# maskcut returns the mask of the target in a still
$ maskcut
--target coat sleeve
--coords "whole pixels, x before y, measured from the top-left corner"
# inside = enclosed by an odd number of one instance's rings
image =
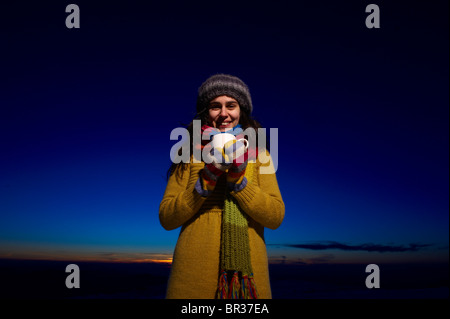
[[[272,160],[269,154],[266,152],[265,157],[269,159],[268,165],[263,165],[257,159],[256,163],[257,167],[254,178],[258,178],[259,182],[259,186],[255,183],[249,183],[241,190],[237,192],[233,191],[231,193],[237,200],[242,209],[254,220],[263,226],[271,229],[275,229],[279,227],[284,219],[285,207],[278,185]]]
[[[198,178],[198,173],[196,176],[192,176],[191,171],[192,164],[190,164],[181,177],[175,172],[170,176],[168,182],[164,195],[159,208],[159,217],[161,225],[167,230],[175,229],[181,226],[185,223],[197,213],[205,200],[195,189],[195,182]]]

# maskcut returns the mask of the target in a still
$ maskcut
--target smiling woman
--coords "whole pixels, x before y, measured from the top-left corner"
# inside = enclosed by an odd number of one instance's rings
[[[213,128],[217,128],[223,132],[238,125],[240,117],[240,108],[238,102],[233,98],[226,96],[219,96],[211,101],[209,107],[209,120]]]
[[[182,226],[175,250],[167,292],[167,298],[244,299],[271,298],[266,248],[264,238],[264,228],[277,229],[284,218],[284,204],[278,186],[275,173],[261,174],[260,169],[262,162],[248,160],[258,153],[269,153],[264,149],[259,149],[255,146],[244,147],[244,143],[240,142],[244,135],[243,129],[260,127],[256,121],[251,119],[252,103],[247,85],[236,77],[219,73],[207,79],[199,89],[197,101],[197,113],[202,123],[201,129],[204,139],[199,143],[194,143],[195,139],[190,140],[193,149],[198,148],[205,150],[210,144],[210,138],[217,134],[228,133],[236,135],[222,147],[215,147],[211,150],[234,160],[227,162],[213,156],[210,162],[194,162],[184,163],[173,164],[169,172],[168,184],[160,206],[159,215],[162,226],[169,231]],[[188,129],[192,133],[192,124]]]

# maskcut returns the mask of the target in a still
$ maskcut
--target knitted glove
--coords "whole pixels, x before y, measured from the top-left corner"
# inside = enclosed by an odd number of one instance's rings
[[[239,191],[243,189],[247,185],[247,180],[244,176],[248,161],[248,151],[246,145],[242,141],[238,140],[233,140],[226,143],[224,147],[224,153],[225,161],[232,163],[228,171],[227,178],[227,183],[230,190]]]
[[[212,148],[210,144],[205,146],[205,147],[202,153],[206,155],[205,162],[205,167],[200,171],[200,176],[195,186],[195,188],[200,195],[205,197],[210,195],[210,194],[214,189],[218,179],[233,163],[226,163],[223,155],[223,150]]]

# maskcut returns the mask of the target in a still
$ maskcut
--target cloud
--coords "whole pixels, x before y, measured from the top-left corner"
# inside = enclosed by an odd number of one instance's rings
[[[399,245],[387,245],[368,243],[357,245],[350,245],[337,242],[333,241],[327,241],[323,242],[312,243],[296,244],[273,244],[273,246],[277,246],[297,248],[315,250],[322,250],[335,249],[347,251],[357,251],[378,252],[382,253],[387,252],[398,252],[417,251],[427,247],[432,246],[432,244],[425,244],[411,243],[407,246]]]
[[[335,256],[332,254],[324,254],[322,255],[313,257],[309,258],[308,257],[307,263],[311,263],[315,264],[322,263],[328,263],[335,259]]]
[[[271,256],[268,261],[272,264],[279,264],[283,265],[288,264],[302,265],[317,264],[329,263],[336,258],[333,254],[323,254],[321,255],[315,256],[307,258],[287,258],[287,256]]]

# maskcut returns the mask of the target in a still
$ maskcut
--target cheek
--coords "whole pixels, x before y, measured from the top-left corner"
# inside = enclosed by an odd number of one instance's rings
[[[211,112],[209,112],[208,121],[211,123],[215,120],[216,116],[213,112],[209,111]]]
[[[237,113],[233,116],[235,121],[238,122],[239,122],[240,118],[240,113],[239,112]]]

